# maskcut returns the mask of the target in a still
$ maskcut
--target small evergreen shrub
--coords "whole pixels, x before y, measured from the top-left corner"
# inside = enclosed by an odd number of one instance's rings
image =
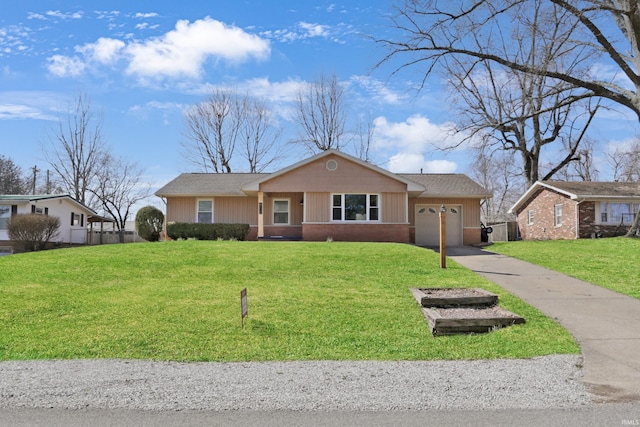
[[[159,240],[164,220],[164,214],[157,208],[153,206],[145,206],[138,211],[135,218],[136,231],[140,237],[148,241],[155,242]]]
[[[10,239],[16,242],[20,249],[27,251],[37,251],[43,249],[48,241],[57,234],[61,224],[60,218],[55,216],[32,214],[18,214],[10,218],[8,222],[8,234]]]
[[[167,225],[167,234],[172,240],[185,239],[210,240],[237,240],[244,241],[249,234],[250,228],[248,224],[222,224],[220,223],[212,224],[173,222]]]

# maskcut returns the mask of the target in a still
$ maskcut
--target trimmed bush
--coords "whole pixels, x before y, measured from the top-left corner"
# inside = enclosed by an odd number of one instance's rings
[[[222,239],[225,240],[245,240],[249,233],[250,229],[249,224],[224,224],[220,223],[212,224],[192,223],[172,222],[167,225],[167,236],[174,240],[183,239],[212,240]]]
[[[148,241],[155,242],[159,240],[164,220],[164,214],[157,208],[153,206],[145,206],[138,211],[135,218],[135,225],[138,235],[142,238]]]
[[[57,234],[61,224],[60,218],[53,216],[33,214],[18,214],[10,218],[8,222],[8,230],[9,238],[15,242],[23,251],[35,251],[43,249],[48,241]]]

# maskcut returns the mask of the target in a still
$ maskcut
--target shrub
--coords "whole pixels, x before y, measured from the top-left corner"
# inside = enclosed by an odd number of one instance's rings
[[[159,240],[164,220],[164,214],[157,208],[153,206],[145,206],[138,211],[135,218],[135,225],[138,235],[145,240],[154,242]]]
[[[172,222],[167,225],[167,235],[173,240],[182,239],[213,240],[223,239],[224,240],[245,240],[250,230],[249,224],[222,224],[220,223],[212,224],[192,223]]]
[[[8,222],[8,230],[9,238],[14,241],[25,251],[35,251],[43,249],[48,241],[58,233],[61,223],[59,217],[45,215],[31,214],[18,214],[10,218]]]

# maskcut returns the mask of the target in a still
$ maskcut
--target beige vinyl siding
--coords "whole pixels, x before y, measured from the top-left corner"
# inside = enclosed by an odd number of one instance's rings
[[[381,218],[383,223],[406,223],[407,219],[406,210],[407,203],[406,202],[406,193],[381,193]]]
[[[306,222],[313,223],[321,223],[330,221],[330,193],[318,192],[306,193],[305,201],[306,215]]]
[[[335,155],[329,155],[260,184],[260,190],[264,192],[281,191],[350,193],[404,192],[407,188],[406,184],[372,170],[368,168]],[[328,170],[326,165],[329,160],[337,161],[338,167],[335,171]]]
[[[196,197],[171,197],[167,199],[167,207],[166,222],[195,222],[196,218]]]
[[[257,225],[258,219],[258,201],[257,197],[216,197],[214,200],[214,222],[219,223],[237,223],[242,224]]]

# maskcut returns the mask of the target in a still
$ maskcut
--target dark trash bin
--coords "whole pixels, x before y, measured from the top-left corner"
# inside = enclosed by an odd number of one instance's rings
[[[488,242],[488,234],[492,233],[492,227],[486,227],[482,222],[481,225],[481,242],[484,243]]]

